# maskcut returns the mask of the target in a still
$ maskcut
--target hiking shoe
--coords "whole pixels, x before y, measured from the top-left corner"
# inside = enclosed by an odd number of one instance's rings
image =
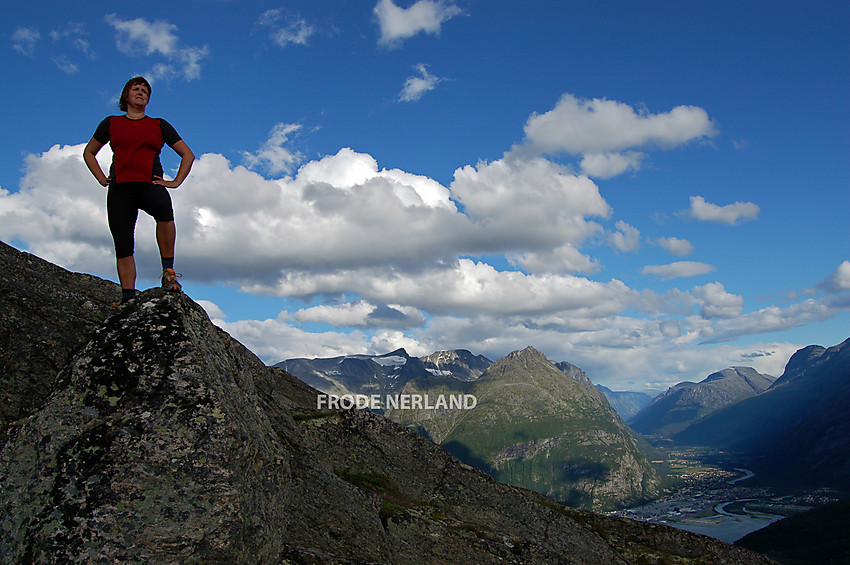
[[[182,276],[181,274],[177,273],[171,268],[167,268],[162,272],[161,288],[173,292],[181,292],[182,287],[176,279]]]

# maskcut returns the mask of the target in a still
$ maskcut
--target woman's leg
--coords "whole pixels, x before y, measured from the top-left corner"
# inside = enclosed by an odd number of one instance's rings
[[[156,224],[156,237],[161,259],[162,258],[173,258],[175,252],[176,230],[175,224],[173,220],[169,221],[158,221]]]
[[[134,256],[130,255],[116,260],[119,281],[122,289],[135,289],[136,271]]]
[[[135,191],[132,185],[120,185],[116,187],[110,187],[107,196],[108,225],[113,237],[116,254],[116,265],[123,296],[128,296],[135,293],[136,268],[134,258],[134,232],[138,211],[134,201]]]

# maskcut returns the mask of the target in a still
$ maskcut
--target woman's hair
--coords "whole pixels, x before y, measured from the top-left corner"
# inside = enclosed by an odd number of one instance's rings
[[[128,109],[127,98],[131,87],[137,84],[141,84],[147,87],[149,96],[151,92],[151,85],[144,77],[138,76],[128,80],[124,87],[118,104],[121,111],[126,112]]]

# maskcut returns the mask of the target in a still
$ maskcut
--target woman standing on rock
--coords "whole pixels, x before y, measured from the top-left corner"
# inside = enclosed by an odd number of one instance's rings
[[[126,114],[107,117],[100,123],[83,152],[85,163],[99,183],[104,187],[108,186],[107,203],[108,224],[114,240],[118,275],[122,290],[122,303],[135,296],[136,268],[134,258],[134,232],[139,210],[143,210],[156,220],[156,236],[163,268],[161,283],[163,288],[173,291],[181,291],[174,268],[174,253],[176,233],[172,203],[167,189],[179,187],[190,172],[195,156],[171,125],[162,118],[153,118],[146,115],[145,110],[150,98],[151,86],[144,77],[136,77],[129,80],[123,88],[118,107]],[[174,180],[164,181],[160,156],[161,148],[167,144],[182,158]],[[97,153],[108,142],[112,147],[113,159],[108,178],[103,172],[96,158]]]

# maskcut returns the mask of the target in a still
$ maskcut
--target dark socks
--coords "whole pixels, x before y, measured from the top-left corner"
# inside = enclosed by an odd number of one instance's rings
[[[126,302],[135,297],[136,295],[136,290],[134,289],[126,289],[122,288],[122,303]]]
[[[161,257],[161,259],[163,271],[167,269],[173,269],[174,265],[174,257]]]

